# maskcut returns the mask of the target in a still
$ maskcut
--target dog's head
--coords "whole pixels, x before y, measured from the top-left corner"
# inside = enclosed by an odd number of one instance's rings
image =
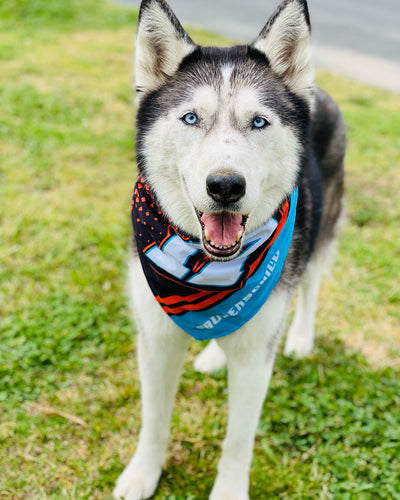
[[[254,229],[267,221],[295,187],[307,137],[313,88],[313,73],[310,54],[310,24],[306,0],[286,0],[270,19],[252,45],[226,48],[206,48],[197,46],[190,38],[164,0],[143,0],[140,11],[136,47],[135,67],[138,109],[137,157],[139,166],[167,214],[178,227],[201,240],[205,251],[215,259],[224,260],[232,258],[240,252],[244,231]]]

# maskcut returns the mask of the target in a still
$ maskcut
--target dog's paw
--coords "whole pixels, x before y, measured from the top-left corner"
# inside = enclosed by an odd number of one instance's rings
[[[248,495],[249,483],[248,476],[230,465],[228,470],[225,473],[220,471],[216,478],[211,492],[208,500],[249,500],[249,493]],[[221,467],[221,462],[218,466]]]
[[[209,500],[249,500],[249,497],[247,493],[240,493],[240,492],[236,490],[232,490],[231,488],[220,488],[216,489],[214,487],[210,495]]]
[[[137,465],[132,461],[118,478],[113,494],[114,499],[119,500],[142,500],[150,498],[154,495],[160,478],[162,469],[144,465],[144,466]]]
[[[285,345],[284,352],[285,356],[294,358],[299,359],[306,357],[310,355],[313,349],[313,335],[309,335],[305,336],[298,332],[291,329],[290,328]]]
[[[212,340],[200,353],[195,359],[193,364],[196,371],[203,373],[211,373],[216,371],[222,368],[226,365],[226,358],[224,353],[215,340]]]

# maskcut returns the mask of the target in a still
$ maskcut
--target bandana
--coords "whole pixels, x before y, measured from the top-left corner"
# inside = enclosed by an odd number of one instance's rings
[[[201,243],[185,234],[172,223],[160,206],[143,176],[139,175],[133,194],[132,205],[132,220],[138,252],[147,281],[158,303],[177,325],[197,340],[204,340],[225,336],[238,329],[256,314],[269,297],[280,277],[292,238],[295,220],[298,191],[297,187],[271,219],[258,229],[244,236],[242,249],[239,255],[229,261],[216,261],[204,253]]]

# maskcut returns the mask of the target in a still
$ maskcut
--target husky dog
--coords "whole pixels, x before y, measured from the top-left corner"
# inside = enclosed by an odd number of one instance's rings
[[[142,400],[142,426],[135,455],[118,480],[113,494],[116,499],[137,500],[151,497],[157,488],[165,458],[173,403],[189,337],[211,340],[195,361],[195,368],[206,373],[228,364],[229,418],[216,478],[209,498],[213,500],[244,500],[249,498],[249,475],[256,428],[269,382],[277,348],[283,332],[289,304],[299,284],[299,300],[285,346],[285,354],[300,357],[309,354],[313,345],[315,312],[320,279],[334,240],[342,208],[345,127],[337,105],[321,90],[314,87],[310,48],[310,21],[306,0],[284,0],[251,45],[226,48],[199,47],[192,41],[164,0],[143,0],[139,14],[135,67],[138,102],[137,127],[137,155],[139,174],[131,205],[136,244],[130,270],[132,297],[138,333],[138,353]]]

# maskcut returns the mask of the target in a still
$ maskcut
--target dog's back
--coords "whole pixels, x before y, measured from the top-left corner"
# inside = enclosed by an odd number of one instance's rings
[[[297,268],[297,276],[301,275],[298,291],[298,299],[296,311],[286,339],[285,354],[303,358],[311,352],[314,342],[314,326],[320,280],[331,260],[342,218],[343,204],[344,157],[345,153],[346,137],[345,125],[339,108],[329,95],[320,88],[316,88],[314,106],[311,116],[309,155],[304,160],[303,174],[300,180],[300,193],[295,232],[292,244],[292,255],[291,268],[284,270],[282,281],[290,282],[296,274],[292,267]]]
[[[312,117],[312,146],[321,172],[323,196],[323,210],[321,218],[321,225],[318,244],[323,244],[323,242],[331,239],[336,236],[337,222],[339,221],[342,210],[344,168],[343,164],[345,152],[346,140],[346,133],[344,121],[340,111],[337,105],[328,94],[317,87],[315,98],[315,107]]]

